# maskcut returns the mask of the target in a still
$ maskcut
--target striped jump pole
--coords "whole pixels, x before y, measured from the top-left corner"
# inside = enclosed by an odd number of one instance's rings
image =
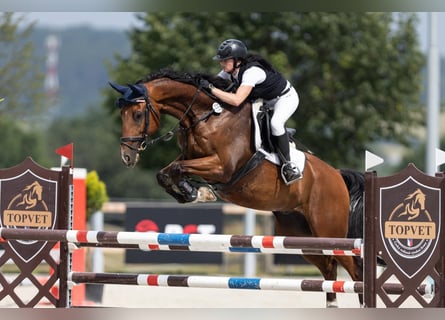
[[[213,276],[164,275],[150,274],[99,273],[87,272],[81,273],[73,272],[69,275],[68,280],[76,284],[83,283],[110,284],[148,286],[171,287],[210,288],[241,289],[270,290],[296,291],[319,292],[342,293],[363,293],[363,282],[345,281],[309,280],[296,279],[264,278],[217,277]],[[386,283],[382,286],[388,294],[396,294],[400,295],[404,290],[402,285],[397,283]],[[422,284],[418,289],[419,293],[422,295],[434,293],[434,284]]]
[[[297,254],[324,255],[361,255],[362,239],[332,238],[295,237],[279,236],[259,236],[204,234],[185,234],[128,232],[62,230],[19,229],[0,228],[0,238],[6,239],[23,240],[58,241],[101,246],[114,246],[123,247],[128,246],[148,251],[155,250],[172,250],[218,252],[240,252]]]

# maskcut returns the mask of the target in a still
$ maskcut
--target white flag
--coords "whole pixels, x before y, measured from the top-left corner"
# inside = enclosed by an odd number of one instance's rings
[[[365,171],[367,171],[371,168],[376,166],[384,162],[383,158],[380,157],[366,150],[365,153]]]
[[[445,152],[437,148],[436,149],[436,168],[445,163]]]

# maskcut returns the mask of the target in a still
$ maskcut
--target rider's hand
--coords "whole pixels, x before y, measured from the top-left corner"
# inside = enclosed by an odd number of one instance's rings
[[[200,87],[206,90],[210,91],[214,88],[213,84],[211,84],[208,80],[204,79],[201,79],[200,82]]]

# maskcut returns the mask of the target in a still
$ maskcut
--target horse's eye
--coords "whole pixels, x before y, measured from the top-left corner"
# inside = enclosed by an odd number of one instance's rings
[[[138,112],[140,111],[136,112],[133,115],[133,117],[134,121],[138,122],[142,121],[143,117],[143,112]]]

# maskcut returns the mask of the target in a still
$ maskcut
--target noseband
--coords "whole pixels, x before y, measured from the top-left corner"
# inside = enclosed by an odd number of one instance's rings
[[[142,132],[141,131],[141,136],[129,136],[120,138],[120,144],[125,146],[130,149],[139,153],[146,149],[150,141],[148,136],[147,131],[149,127],[149,123],[150,119],[149,115],[150,111],[156,119],[160,122],[160,116],[156,109],[154,109],[150,103],[148,95],[145,95],[143,101],[142,99],[134,100],[134,102],[138,103],[145,102],[144,123],[144,128]],[[132,142],[139,142],[139,145],[136,147],[130,144]]]

